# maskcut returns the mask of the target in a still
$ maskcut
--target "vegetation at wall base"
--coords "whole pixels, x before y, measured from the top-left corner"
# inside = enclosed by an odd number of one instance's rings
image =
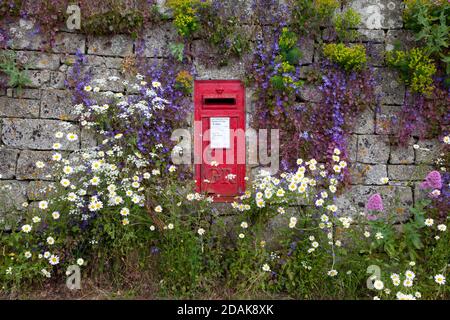
[[[350,299],[450,299],[449,175],[448,86],[449,62],[448,49],[449,5],[447,1],[405,0],[404,24],[415,36],[414,47],[386,52],[387,66],[399,74],[407,94],[389,138],[406,145],[412,139],[437,139],[440,156],[422,182],[415,178],[399,182],[383,177],[374,185],[391,190],[400,185],[414,188],[414,203],[405,208],[399,193],[387,198],[371,191],[365,202],[358,203],[359,212],[348,212],[337,200],[350,189],[351,143],[349,133],[354,132],[356,119],[366,111],[372,111],[377,122],[383,97],[378,93],[377,71],[358,32],[362,16],[338,0],[291,0],[282,4],[274,0],[254,0],[249,8],[233,8],[223,1],[169,0],[165,12],[153,1],[137,1],[125,7],[128,1],[111,0],[96,4],[81,0],[82,29],[73,33],[95,36],[122,35],[133,39],[133,53],[121,58],[119,69],[124,76],[94,75],[83,52],[77,52],[63,67],[69,68],[65,84],[72,92],[74,114],[83,129],[97,133],[96,145],[69,154],[60,150],[67,144],[79,142],[81,133],[56,131],[49,164],[42,159],[30,165],[40,174],[51,167],[54,180],[42,199],[26,203],[0,223],[0,295],[7,297],[34,297],[34,292],[64,287],[67,268],[75,265],[82,270],[82,295],[106,284],[108,298],[171,298],[206,299],[227,298]],[[220,210],[209,195],[195,192],[190,168],[170,162],[171,152],[179,141],[171,141],[172,130],[186,126],[192,109],[193,82],[201,64],[221,71],[234,68],[242,63],[248,87],[252,88],[252,127],[268,129],[281,128],[281,173],[273,176],[263,170],[249,183],[246,192]],[[6,0],[0,6],[1,23],[35,20],[28,31],[43,38],[41,52],[50,53],[67,17],[67,0]],[[26,67],[11,53],[14,35],[2,24],[0,31],[0,70],[7,78],[1,89],[30,86]],[[170,33],[169,57],[150,59],[144,45],[146,32],[150,32],[159,27]],[[1,183],[0,206],[9,207],[11,186]],[[323,36],[329,31],[332,42]],[[309,58],[306,47],[314,51]]]

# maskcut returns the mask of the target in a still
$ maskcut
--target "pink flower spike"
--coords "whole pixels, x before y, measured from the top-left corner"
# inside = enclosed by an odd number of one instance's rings
[[[436,189],[440,190],[442,187],[442,183],[441,174],[437,171],[431,171],[426,177],[424,181],[420,184],[420,188],[423,189]]]
[[[366,204],[366,209],[369,211],[380,211],[380,212],[384,210],[382,198],[381,197],[379,193],[372,195],[368,200]]]

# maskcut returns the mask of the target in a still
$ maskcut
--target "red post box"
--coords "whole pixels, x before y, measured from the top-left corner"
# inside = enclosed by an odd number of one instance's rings
[[[194,142],[195,175],[197,188],[197,192],[205,193],[213,197],[215,201],[223,202],[230,201],[236,196],[245,192],[245,174],[246,170],[245,159],[246,150],[245,141],[245,89],[241,81],[233,80],[197,80],[194,84],[194,105],[195,109]]]

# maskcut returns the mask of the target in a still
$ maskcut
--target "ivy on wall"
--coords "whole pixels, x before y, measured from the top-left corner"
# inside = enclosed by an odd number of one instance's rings
[[[450,5],[449,1],[413,0],[405,0],[405,7],[404,16],[405,26],[414,33],[417,46],[409,50],[400,50],[397,43],[395,49],[387,54],[387,61],[390,66],[398,70],[408,89],[407,98],[398,117],[402,121],[398,127],[399,142],[406,143],[411,135],[417,134],[422,138],[432,138],[447,135],[450,122],[449,100],[450,70],[450,53],[449,49],[450,17]]]
[[[316,150],[340,148],[345,151],[345,131],[350,131],[354,119],[363,109],[378,104],[371,72],[366,64],[367,58],[364,46],[354,42],[358,35],[356,29],[361,21],[359,14],[351,8],[343,10],[343,2],[336,0],[289,0],[284,5],[275,0],[254,0],[249,8],[244,8],[241,1],[193,0],[168,0],[165,11],[159,10],[156,1],[143,1],[108,0],[95,4],[85,0],[76,1],[82,10],[82,33],[95,35],[128,34],[139,40],[143,30],[163,21],[170,21],[177,32],[177,38],[169,45],[174,60],[167,66],[173,79],[162,79],[181,95],[177,104],[189,103],[195,71],[193,64],[194,57],[209,66],[221,67],[239,58],[246,63],[247,84],[255,88],[255,111],[253,126],[257,128],[283,128],[281,139],[282,164],[285,170],[292,167],[299,156],[306,157]],[[448,44],[450,5],[447,1],[405,0],[404,24],[415,33],[418,47],[407,51],[395,50],[387,54],[387,63],[393,68],[397,69],[412,95],[419,98],[407,99],[400,118],[405,122],[398,134],[403,142],[420,127],[421,136],[437,136],[445,133],[448,117]],[[0,3],[0,13],[4,21],[21,17],[35,19],[38,34],[46,36],[42,46],[44,50],[53,45],[54,37],[67,17],[66,7],[74,1],[64,0],[31,1],[27,0],[7,0]],[[321,54],[327,61],[313,65],[314,69],[305,75],[300,62],[303,54],[300,49],[305,42],[314,39],[316,52]],[[124,58],[123,71],[146,74],[148,66],[138,44],[135,57]],[[318,87],[318,101],[310,104],[303,101],[302,92],[314,86]],[[338,42],[324,44],[322,39],[325,24]],[[24,85],[26,81],[19,73],[9,73],[12,82]],[[0,28],[0,45],[7,48],[8,36],[6,30]],[[208,44],[192,51],[194,41],[203,39]],[[338,88],[337,93],[329,89],[330,84]],[[363,99],[358,99],[353,92],[358,92]],[[434,119],[430,125],[423,119]],[[247,54],[251,58],[243,59]]]
[[[87,0],[80,0],[76,1],[68,0],[43,0],[39,1],[29,0],[5,0],[0,5],[0,21],[6,21],[14,19],[18,17],[33,19],[39,32],[45,39],[43,45],[44,49],[52,46],[57,32],[65,23],[69,16],[67,9],[69,5],[74,4],[79,5],[81,17],[81,32],[87,34],[98,35],[129,34],[135,37],[141,29],[166,17],[157,10],[156,1],[152,0],[139,0],[130,2],[125,0],[107,0],[94,2]]]

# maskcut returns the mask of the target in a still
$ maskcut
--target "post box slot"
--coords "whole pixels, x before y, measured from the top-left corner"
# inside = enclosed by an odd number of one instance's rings
[[[213,98],[209,97],[211,98],[205,98],[204,100],[204,104],[207,105],[235,105],[236,103],[236,99],[234,98],[227,97],[217,98]]]

